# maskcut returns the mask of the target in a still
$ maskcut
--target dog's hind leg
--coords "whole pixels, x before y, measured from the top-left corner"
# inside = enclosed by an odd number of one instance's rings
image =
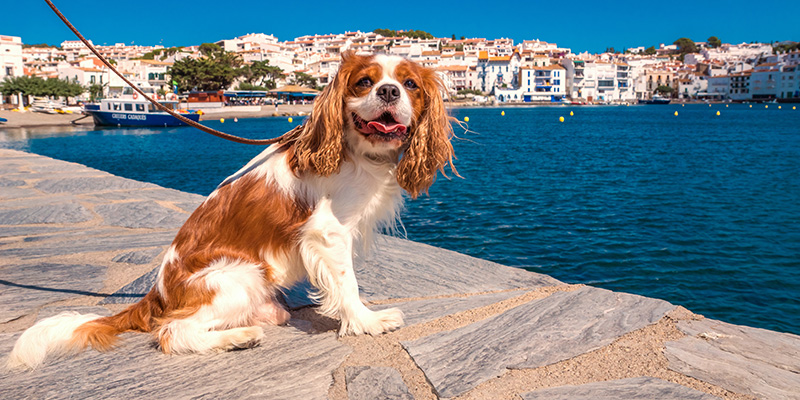
[[[191,353],[200,353],[250,347],[259,344],[264,335],[263,330],[258,324],[263,323],[260,319],[260,314],[268,301],[272,301],[273,289],[265,280],[265,274],[261,265],[238,260],[221,259],[212,263],[206,268],[191,276],[187,282],[187,289],[206,294],[211,300],[204,302],[198,302],[199,306],[177,310],[166,317],[157,332],[159,344],[163,352],[172,354]]]

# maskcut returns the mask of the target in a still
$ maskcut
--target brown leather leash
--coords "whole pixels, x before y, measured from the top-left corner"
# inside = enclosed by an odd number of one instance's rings
[[[44,0],[56,14],[79,39],[111,70],[135,91],[154,105],[160,110],[169,114],[184,123],[205,132],[224,139],[238,143],[254,145],[270,145],[281,141],[295,133],[300,126],[276,138],[266,139],[249,139],[240,137],[225,133],[203,125],[174,112],[150,97],[126,78],[110,63],[96,49],[93,45],[86,40],[83,36],[67,19],[53,3],[51,0]]]

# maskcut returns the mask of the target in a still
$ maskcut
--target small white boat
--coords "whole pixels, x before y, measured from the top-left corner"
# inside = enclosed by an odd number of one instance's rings
[[[59,101],[55,101],[47,99],[35,99],[33,103],[28,107],[32,111],[46,113],[54,114],[59,112],[58,110],[62,109],[65,105]]]

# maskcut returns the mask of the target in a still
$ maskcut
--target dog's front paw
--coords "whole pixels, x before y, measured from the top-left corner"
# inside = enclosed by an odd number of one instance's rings
[[[357,318],[342,321],[342,325],[340,331],[341,336],[352,334],[355,335],[365,334],[376,335],[396,329],[403,325],[403,314],[401,310],[394,308],[374,312],[365,308],[363,312],[359,314]]]

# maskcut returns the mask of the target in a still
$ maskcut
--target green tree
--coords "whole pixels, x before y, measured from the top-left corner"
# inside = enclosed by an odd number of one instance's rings
[[[71,82],[67,80],[53,79],[43,79],[39,77],[22,76],[20,77],[7,77],[0,85],[0,92],[7,94],[20,94],[42,97],[76,97],[88,90],[76,82]]]
[[[222,50],[218,45],[211,43],[205,43],[200,46],[200,51],[204,56],[198,59],[187,58],[175,62],[168,72],[172,80],[176,82],[180,90],[187,91],[193,90],[204,91],[215,91],[227,89],[242,73],[241,67],[242,63],[241,58],[236,54]]]
[[[663,85],[661,85],[656,88],[654,92],[659,93],[663,95],[671,95],[674,90],[671,86]]]
[[[649,55],[655,55],[657,52],[654,46],[651,46],[646,49],[645,48],[644,54]]]
[[[263,61],[257,61],[242,67],[242,75],[245,79],[245,82],[251,85],[268,88],[267,90],[276,88],[276,80],[282,76],[283,70],[279,67],[269,65],[269,60],[265,60]]]
[[[90,97],[90,101],[94,102],[102,98],[103,93],[105,85],[95,84],[91,84],[88,89]]]
[[[315,89],[317,88],[317,79],[313,77],[308,74],[301,72],[295,72],[295,82],[297,85]]]
[[[691,53],[697,52],[697,48],[695,43],[690,39],[684,37],[676,40],[673,44],[678,46],[679,52],[683,55]]]
[[[720,47],[722,43],[720,39],[716,36],[712,36],[707,39],[707,44],[712,48],[716,48]]]

